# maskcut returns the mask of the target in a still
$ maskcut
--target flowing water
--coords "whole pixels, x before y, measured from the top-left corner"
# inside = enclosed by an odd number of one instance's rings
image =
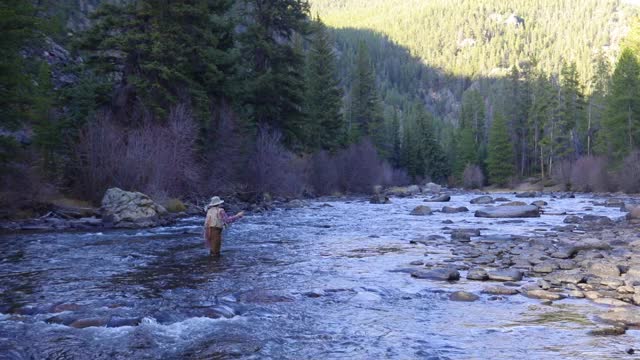
[[[473,213],[441,214],[423,217],[407,215],[415,205],[424,204],[421,199],[394,199],[391,205],[372,205],[362,200],[315,202],[303,209],[276,211],[262,215],[249,216],[226,231],[221,259],[210,259],[201,240],[201,218],[184,219],[174,226],[142,230],[117,230],[100,233],[59,233],[3,235],[0,239],[0,358],[21,359],[229,359],[233,358],[316,359],[370,359],[387,358],[410,359],[498,359],[529,358],[586,359],[631,358],[623,350],[640,343],[640,331],[630,330],[623,336],[597,337],[586,335],[593,328],[591,315],[594,305],[585,300],[565,300],[546,307],[536,300],[520,296],[492,299],[485,295],[471,303],[449,301],[448,294],[459,289],[479,293],[485,283],[466,281],[447,283],[412,278],[406,271],[411,261],[424,260],[427,249],[430,261],[451,257],[448,237],[438,247],[426,248],[408,241],[424,236],[445,234],[444,227],[481,227],[483,234],[509,240],[505,235],[543,234],[562,222],[564,216],[552,215],[506,224],[496,220],[473,218]],[[624,215],[617,209],[591,205],[593,198],[581,197],[574,199],[544,199],[550,203],[546,213],[595,214],[616,218]],[[473,195],[455,195],[449,204],[427,204],[438,210],[440,205],[481,207],[468,204]],[[102,326],[79,328],[67,326],[79,318]]]

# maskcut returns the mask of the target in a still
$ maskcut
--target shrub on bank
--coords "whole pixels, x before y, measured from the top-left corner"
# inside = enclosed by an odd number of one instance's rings
[[[610,190],[610,183],[607,171],[607,161],[605,157],[588,156],[578,158],[574,165],[572,166],[570,180],[572,190],[583,192],[604,192]]]
[[[175,198],[171,198],[166,201],[163,205],[168,212],[173,213],[178,213],[186,211],[187,209],[186,205],[180,200]]]
[[[484,176],[480,167],[476,165],[468,164],[465,168],[462,175],[463,185],[466,188],[470,189],[474,189],[482,187],[484,182]]]

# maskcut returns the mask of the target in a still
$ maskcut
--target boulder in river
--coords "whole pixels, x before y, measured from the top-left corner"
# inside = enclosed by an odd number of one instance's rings
[[[93,327],[105,327],[108,323],[110,318],[106,317],[101,317],[103,318],[90,318],[80,319],[76,320],[69,325],[71,327],[82,329],[82,328]]]
[[[625,204],[623,200],[614,198],[610,198],[605,201],[604,204],[605,207],[616,207],[621,208],[619,207],[624,207]]]
[[[460,279],[460,275],[458,271],[454,269],[448,268],[437,268],[439,269],[425,270],[424,269],[413,271],[410,276],[421,279],[425,279],[445,281],[456,281]]]
[[[532,192],[528,191],[529,192],[523,192],[516,194],[516,197],[519,198],[532,198],[537,196],[536,192]]]
[[[489,271],[488,274],[489,280],[498,281],[519,281],[523,279],[523,274],[521,271],[517,270],[505,269],[507,270],[501,270]]]
[[[621,307],[612,310],[599,316],[603,321],[616,324],[621,323],[630,326],[640,326],[640,311],[634,308],[630,307]]]
[[[629,207],[629,211],[626,217],[629,220],[636,220],[640,219],[640,206],[632,206],[634,207]]]
[[[601,225],[609,225],[613,224],[613,220],[606,216],[592,215],[588,214],[590,215],[585,215],[583,216],[583,220],[592,224]]]
[[[391,203],[390,199],[386,196],[381,194],[376,194],[371,197],[370,202],[372,204],[389,204]]]
[[[106,191],[101,203],[101,208],[105,221],[112,224],[117,227],[147,227],[156,225],[161,217],[168,214],[167,210],[162,206],[157,204],[148,196],[139,192],[130,192],[122,190],[118,188],[111,188]]]
[[[519,292],[520,291],[515,288],[508,287],[504,286],[489,286],[484,288],[482,292],[486,294],[495,295],[515,295],[519,293]]]
[[[614,263],[606,261],[595,261],[589,266],[588,273],[595,276],[602,278],[615,277],[620,277],[620,272],[619,267]]]
[[[423,187],[423,191],[425,192],[438,193],[441,191],[441,186],[437,184],[430,182]]]
[[[490,204],[494,202],[493,198],[489,196],[482,196],[475,198],[470,201],[471,204]]]
[[[571,224],[579,224],[583,222],[583,220],[581,217],[574,215],[568,215],[563,221],[564,223]]]
[[[476,295],[472,293],[463,291],[458,291],[453,293],[452,293],[449,298],[450,300],[455,301],[467,302],[471,302],[475,301],[479,299],[479,296]]]
[[[425,200],[423,201],[427,202],[449,202],[451,198],[450,195],[444,194],[443,195],[435,196]]]
[[[422,216],[428,215],[432,215],[432,211],[431,210],[428,206],[427,206],[422,205],[418,206],[412,210],[411,215]]]
[[[533,289],[531,290],[525,291],[523,294],[528,297],[538,299],[547,300],[551,300],[553,301],[562,299],[566,297],[566,296],[560,293],[553,292],[545,290],[539,289]]]
[[[441,211],[442,213],[449,214],[465,212],[467,212],[470,210],[466,207],[462,206],[463,207],[458,207],[444,206]]]
[[[498,206],[523,206],[528,205],[524,202],[520,201],[511,201],[509,202],[503,203]]]
[[[542,200],[538,200],[533,202],[530,204],[538,207],[541,208],[549,204],[545,201]]]
[[[486,207],[475,212],[475,217],[494,218],[523,218],[540,217],[540,211],[538,207],[531,205],[526,205],[524,206],[508,206]]]
[[[466,278],[469,280],[484,281],[488,280],[488,276],[487,272],[483,269],[479,268],[475,268],[468,271]]]

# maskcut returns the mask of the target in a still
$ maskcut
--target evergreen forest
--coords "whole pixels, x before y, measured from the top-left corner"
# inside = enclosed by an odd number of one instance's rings
[[[523,180],[539,181],[574,191],[640,191],[640,25],[636,6],[621,0],[420,1],[416,0],[183,0],[79,1],[42,1],[0,0],[1,56],[0,71],[0,179],[4,208],[32,207],[44,198],[60,194],[97,203],[109,186],[141,191],[156,199],[195,198],[208,194],[232,195],[253,202],[266,197],[292,197],[371,192],[378,185],[387,186],[429,182],[473,188],[513,186]]]

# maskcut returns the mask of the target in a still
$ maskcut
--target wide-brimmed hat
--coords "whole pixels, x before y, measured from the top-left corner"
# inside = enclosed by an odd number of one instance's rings
[[[205,210],[207,210],[212,207],[214,207],[220,205],[225,201],[220,198],[221,197],[215,196],[211,198],[210,202],[205,208]]]

